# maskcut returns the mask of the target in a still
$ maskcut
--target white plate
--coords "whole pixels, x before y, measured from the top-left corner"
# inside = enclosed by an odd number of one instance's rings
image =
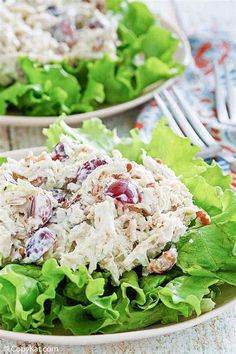
[[[104,118],[115,114],[123,112],[140,105],[148,101],[152,97],[155,90],[159,90],[164,87],[170,84],[173,79],[171,79],[164,82],[159,81],[158,83],[155,83],[146,88],[144,93],[138,97],[130,101],[124,103],[111,106],[104,108],[91,112],[78,114],[68,115],[65,120],[67,124],[73,125],[77,124],[83,121],[92,117],[96,116],[100,118]],[[179,63],[184,64],[185,66],[189,63],[191,56],[191,51],[190,46],[188,40],[182,30],[178,27],[170,23],[163,19],[159,19],[162,26],[175,34],[180,40],[180,44],[175,54],[175,60]],[[55,121],[56,117],[30,117],[15,115],[4,115],[0,117],[0,125],[19,126],[34,126],[43,127],[47,126]]]
[[[228,285],[224,285],[222,292],[218,300],[216,308],[211,311],[200,316],[171,325],[154,325],[145,329],[141,330],[113,334],[73,336],[45,335],[39,335],[24,333],[20,333],[3,330],[0,330],[0,338],[11,340],[17,340],[29,342],[50,344],[57,345],[84,345],[91,344],[89,345],[124,341],[137,340],[162,335],[182,330],[206,321],[220,314],[227,309],[236,305],[236,288]],[[22,149],[3,153],[0,155],[18,159],[25,157],[29,153],[29,149]],[[31,149],[36,155],[46,149],[41,147]]]

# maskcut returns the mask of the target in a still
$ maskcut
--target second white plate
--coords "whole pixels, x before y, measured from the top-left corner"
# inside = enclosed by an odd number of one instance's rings
[[[65,120],[69,125],[75,125],[85,120],[96,116],[100,118],[104,118],[109,116],[123,112],[138,106],[146,102],[152,98],[154,91],[159,90],[169,85],[173,79],[171,79],[164,82],[162,81],[153,84],[146,88],[144,93],[138,97],[130,101],[120,104],[109,106],[101,109],[86,113],[82,113],[78,114],[68,115]],[[44,117],[32,117],[16,115],[2,115],[0,118],[0,125],[16,126],[20,126],[45,127],[54,122],[56,117],[52,116]],[[189,43],[187,38],[182,30],[178,26],[171,24],[167,21],[163,19],[160,19],[161,26],[167,29],[175,34],[180,40],[180,44],[176,51],[175,56],[175,60],[180,63],[186,66],[189,62],[191,57],[191,51]]]

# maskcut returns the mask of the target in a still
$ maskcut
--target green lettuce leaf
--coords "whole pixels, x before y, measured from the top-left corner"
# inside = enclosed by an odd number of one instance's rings
[[[168,126],[165,120],[161,120],[153,131],[151,141],[147,147],[149,155],[153,157],[158,157],[167,165],[175,171],[176,175],[185,178],[191,177],[205,172],[207,165],[201,158],[196,157],[196,154],[200,151],[199,147],[192,145],[191,141],[187,138],[183,138],[176,135]]]
[[[236,222],[226,220],[222,223],[214,224],[189,231],[186,236],[181,238],[177,245],[178,249],[178,266],[186,273],[200,277],[211,277],[219,279],[225,282],[236,286],[236,256],[235,252],[236,238]]]
[[[106,98],[106,102],[113,103],[124,102],[134,97],[134,90],[132,86],[131,81],[129,77],[127,78],[127,71],[129,76],[129,70],[125,67],[122,68],[121,64],[117,61],[112,60],[108,55],[105,55],[103,59],[89,64],[89,74],[91,79],[103,85]]]
[[[32,317],[32,313],[37,310],[37,306],[36,299],[39,294],[38,284],[36,280],[18,272],[18,268],[20,266],[12,264],[13,265],[8,265],[0,271],[0,323],[2,323],[5,329],[17,331],[25,331],[30,328],[30,324]]]
[[[189,139],[177,136],[167,125],[165,121],[161,120],[157,125],[153,132],[150,144],[147,149],[149,155],[159,158],[176,173],[188,188],[193,195],[195,203],[200,207],[206,210],[210,215],[214,216],[222,211],[222,202],[223,190],[230,187],[232,179],[230,176],[224,174],[221,169],[217,167],[215,163],[209,165],[196,155],[200,151],[199,147],[192,145]],[[213,174],[215,178],[211,178]]]
[[[52,116],[56,114],[54,113],[60,114],[64,112],[70,114],[71,110],[66,103],[68,95],[64,90],[59,87],[52,87],[52,83],[49,83],[48,88],[50,87],[50,92],[43,92],[40,97],[36,97],[34,93],[32,94],[28,94],[22,97],[22,99],[19,104],[19,107],[23,107],[27,104],[27,109],[25,109],[25,114],[29,116]]]
[[[139,131],[136,129],[132,129],[130,132],[130,137],[124,137],[118,141],[117,139],[117,144],[113,147],[115,148],[121,152],[123,157],[125,157],[132,161],[135,161],[139,163],[141,162],[141,151],[146,149],[146,145],[145,144],[142,140],[139,135]]]
[[[119,317],[116,323],[108,326],[102,329],[102,333],[110,333],[127,331],[140,329],[158,322],[166,323],[171,322],[177,322],[178,320],[179,311],[172,310],[159,302],[158,288],[158,284],[161,284],[165,280],[158,277],[158,280],[155,280],[151,277],[142,277],[140,281],[135,271],[131,271],[123,274],[121,280],[121,284],[117,291],[117,301],[114,308],[119,313]]]
[[[31,84],[38,84],[47,90],[50,95],[50,89],[57,87],[64,91],[67,95],[66,104],[70,105],[79,100],[80,94],[80,86],[76,78],[65,71],[60,64],[46,64],[42,67],[33,62],[27,58],[20,58],[20,66],[27,78]]]
[[[124,0],[106,0],[106,8],[114,12],[118,12],[121,11],[121,6],[123,1],[124,3]]]
[[[81,100],[81,103],[78,103],[78,107],[74,106],[72,106],[72,112],[75,111],[75,112],[84,111],[92,111],[94,107],[95,107],[99,104],[103,103],[105,99],[105,95],[104,88],[103,84],[100,83],[93,80],[89,80]]]
[[[107,129],[103,123],[97,118],[93,118],[95,119],[88,120],[84,122],[82,127],[79,131],[80,135],[84,137],[90,142],[99,148],[104,150],[108,152],[108,153],[112,151],[116,145],[119,140],[118,136],[117,135],[116,130],[111,130]]]
[[[89,274],[87,268],[81,265],[78,270],[73,271],[67,267],[59,266],[53,258],[44,263],[43,268],[31,265],[17,265],[13,264],[5,266],[0,272],[0,322],[5,329],[16,331],[26,331],[38,333],[54,326],[53,321],[56,319],[60,319],[64,329],[70,329],[70,325],[73,325],[73,319],[77,320],[75,328],[71,328],[72,333],[84,333],[88,334],[98,330],[103,322],[111,324],[112,320],[118,318],[118,313],[112,308],[112,304],[116,299],[116,293],[106,296],[102,296],[104,291],[105,279],[101,276],[95,279]],[[65,293],[63,297],[64,286],[62,286],[63,282],[69,283],[79,290],[86,298],[87,305],[79,304],[75,306],[70,305]],[[90,323],[87,318],[91,318]]]
[[[118,48],[119,53],[121,57],[125,57],[123,56],[129,57],[129,59],[133,57],[133,55],[139,51],[141,51],[141,48],[139,38],[133,31],[129,29],[122,23],[120,23],[118,29],[119,38],[121,42]],[[124,52],[125,49],[125,54]]]
[[[55,121],[55,123],[51,124],[49,128],[47,128],[43,129],[43,133],[47,138],[46,145],[49,150],[52,150],[55,145],[59,142],[62,135],[64,135],[68,136],[73,140],[74,139],[74,135],[71,135],[67,129],[67,127],[69,128],[64,122],[63,120],[64,118],[63,114],[60,118]]]
[[[230,175],[226,175],[222,173],[222,170],[220,166],[214,161],[213,160],[212,164],[207,166],[207,168],[201,175],[205,180],[206,182],[212,186],[219,187],[221,187],[223,190],[228,189],[232,182],[232,178]]]
[[[120,314],[119,322],[117,324],[109,325],[101,330],[102,333],[113,333],[137,330],[150,326],[154,324],[161,323],[165,324],[178,322],[178,317],[179,319],[180,312],[173,309],[167,307],[161,303],[151,309],[144,311],[131,308],[127,310],[130,302],[127,297],[121,300],[115,308]]]
[[[39,85],[36,85],[26,84],[22,82],[17,82],[5,89],[0,92],[0,114],[6,114],[8,106],[12,105],[16,106],[20,105],[21,99],[28,93],[33,93],[39,95],[41,95],[41,89]]]
[[[204,296],[210,293],[209,287],[214,284],[218,282],[218,280],[213,278],[188,276],[182,276],[174,279],[170,282],[163,288],[159,291],[159,295],[161,300],[167,307],[172,309],[177,310],[186,317],[190,317],[194,311],[198,316],[202,313],[201,307],[201,303]]]
[[[86,287],[85,291],[85,295],[88,301],[88,305],[84,305],[80,304],[72,306],[63,305],[58,315],[58,319],[59,318],[64,328],[70,330],[74,334],[90,334],[95,333],[99,331],[104,327],[113,323],[116,321],[119,315],[117,311],[112,308],[112,304],[116,299],[116,294],[114,293],[108,296],[103,296],[104,290],[105,280],[102,278],[98,278],[96,279],[90,279]]]
[[[88,64],[94,61],[91,60],[81,59],[77,61],[72,63],[68,60],[65,59],[61,64],[64,70],[71,75],[75,77],[78,81],[81,87],[81,89],[83,92],[86,88],[88,80],[88,75],[89,73],[88,68]]]
[[[218,223],[228,221],[236,221],[236,195],[234,191],[232,190],[227,189],[221,197],[222,208],[220,213],[216,215],[212,218],[212,222],[217,224]]]
[[[141,304],[138,305],[139,308],[147,310],[151,309],[157,305],[160,299],[159,292],[159,286],[171,279],[172,278],[168,275],[160,275],[154,274],[156,275],[151,275],[145,276],[140,279],[140,287],[142,288],[146,298],[146,302],[143,305]]]
[[[96,118],[91,119],[83,122],[82,128],[76,129],[70,128],[63,120],[63,116],[48,128],[43,130],[43,134],[48,138],[46,144],[49,149],[51,149],[60,141],[60,137],[63,135],[69,136],[73,140],[80,142],[84,142],[92,144],[95,148],[101,149],[105,151],[109,154],[120,142],[120,140],[117,135],[116,130],[110,130],[105,127],[100,119]]]
[[[154,24],[155,20],[153,14],[149,11],[147,7],[144,3],[136,1],[135,1],[128,3],[127,8],[124,15],[123,22],[126,27],[131,30],[137,35],[142,35],[140,34],[146,33],[150,26]]]
[[[171,69],[167,64],[163,62],[159,59],[154,57],[151,57],[146,60],[144,64],[138,67],[135,73],[137,94],[139,94],[143,89],[149,85],[158,81],[159,80],[163,80],[174,76],[174,72],[172,67]],[[177,70],[176,73],[180,73]]]
[[[5,114],[9,105],[20,108],[24,114],[34,116],[56,115],[63,112],[68,113],[72,112],[70,106],[79,102],[80,96],[80,86],[76,78],[65,71],[60,64],[53,64],[40,66],[27,58],[20,58],[19,61],[20,66],[27,79],[27,82],[17,82],[5,89],[0,94],[0,113]]]
[[[141,48],[147,58],[154,57],[158,58],[163,61],[167,63],[171,62],[174,54],[178,45],[179,41],[177,38],[173,37],[173,34],[165,29],[157,26],[151,26],[147,32],[143,37],[141,43]]]
[[[0,166],[8,161],[7,157],[0,157]]]

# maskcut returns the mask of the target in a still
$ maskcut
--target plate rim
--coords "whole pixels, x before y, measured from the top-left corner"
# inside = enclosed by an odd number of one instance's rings
[[[139,340],[176,332],[186,329],[207,321],[219,315],[228,309],[236,307],[236,293],[234,298],[229,300],[210,311],[199,316],[174,324],[153,328],[149,328],[133,331],[110,334],[84,335],[79,336],[67,335],[69,336],[61,335],[43,335],[9,331],[0,329],[0,339],[17,340],[36,343],[40,343],[54,345],[78,345],[82,346],[88,344],[95,345],[120,342],[129,340],[130,341]],[[19,159],[29,153],[29,149],[19,149],[1,153],[2,156]],[[42,146],[30,148],[31,151],[35,153],[39,153],[46,150],[46,147]]]
[[[152,98],[155,91],[157,92],[161,89],[165,88],[170,85],[173,81],[177,79],[177,78],[172,78],[163,82],[159,81],[150,85],[146,89],[146,94],[145,92],[136,98],[132,100],[122,103],[99,109],[91,112],[74,114],[66,116],[65,122],[71,125],[79,124],[83,121],[91,118],[97,116],[103,119],[116,114],[127,111],[140,105],[146,102]],[[24,116],[4,115],[0,115],[0,126],[34,127],[46,127],[50,124],[54,123],[57,118],[57,116],[40,117],[40,116],[33,117],[29,116]],[[158,16],[159,21],[163,27],[168,28],[179,37],[180,41],[180,46],[182,50],[183,58],[181,62],[185,67],[190,63],[191,59],[191,50],[189,42],[186,35],[180,27],[176,23],[172,23],[163,17],[162,16]]]

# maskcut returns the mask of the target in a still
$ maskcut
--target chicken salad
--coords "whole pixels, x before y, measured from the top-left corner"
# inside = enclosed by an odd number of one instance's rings
[[[30,155],[19,161],[10,160],[0,168],[1,198],[0,212],[1,230],[5,241],[0,244],[0,253],[8,262],[17,261],[25,263],[41,262],[51,258],[57,259],[61,265],[65,265],[76,271],[80,264],[88,265],[90,274],[99,267],[110,272],[114,281],[118,282],[121,275],[138,265],[149,268],[150,258],[155,258],[164,248],[168,242],[177,242],[187,229],[191,221],[196,218],[198,209],[193,203],[191,194],[170,169],[157,160],[143,154],[141,165],[123,158],[119,152],[114,150],[112,158],[88,145],[76,143],[64,136],[51,153],[45,152],[38,156]]]

